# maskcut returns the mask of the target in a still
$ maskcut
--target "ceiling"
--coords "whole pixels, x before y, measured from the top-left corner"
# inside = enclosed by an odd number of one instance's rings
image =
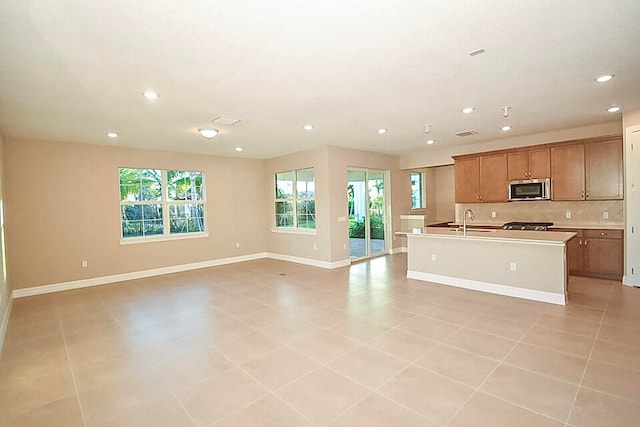
[[[618,120],[623,112],[640,107],[640,0],[574,0],[554,1],[472,0],[467,1],[297,0],[109,0],[71,1],[3,0],[0,4],[0,128],[5,137],[81,142],[257,158],[267,158],[326,144],[397,154],[425,148],[426,139],[435,139],[434,146],[465,144]],[[215,126],[221,132],[212,140],[203,139],[196,129]],[[242,120],[237,125],[215,125],[210,122],[219,115]],[[594,83],[595,76],[614,73],[616,78],[605,84]],[[141,96],[145,90],[156,90],[161,97],[152,102]],[[452,134],[473,129],[478,135],[461,138]],[[608,106],[620,105],[622,113],[607,113]],[[466,106],[476,107],[471,115],[460,112]],[[503,118],[503,106],[511,106],[509,118]],[[514,128],[506,134],[499,129],[507,123]],[[473,57],[467,53],[482,48],[486,52]],[[111,130],[119,134],[115,140],[104,135]],[[310,132],[302,128],[308,122],[315,126]],[[378,128],[389,129],[380,136]]]

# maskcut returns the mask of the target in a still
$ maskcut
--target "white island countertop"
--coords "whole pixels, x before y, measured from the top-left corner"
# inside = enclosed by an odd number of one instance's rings
[[[564,244],[576,235],[576,233],[570,232],[546,231],[531,231],[513,230],[491,229],[475,229],[469,226],[465,236],[461,229],[438,227],[427,227],[425,228],[418,228],[408,231],[401,231],[397,232],[398,235],[417,236],[437,238],[470,239],[481,239],[500,240],[512,242],[560,244]]]

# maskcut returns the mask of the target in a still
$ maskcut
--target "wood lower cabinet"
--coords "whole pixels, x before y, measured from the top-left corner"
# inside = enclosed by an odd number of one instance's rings
[[[583,276],[615,280],[621,280],[623,273],[623,230],[593,229],[554,229],[554,231],[565,231],[576,232],[577,236],[570,240],[567,245],[567,261],[569,274]]]

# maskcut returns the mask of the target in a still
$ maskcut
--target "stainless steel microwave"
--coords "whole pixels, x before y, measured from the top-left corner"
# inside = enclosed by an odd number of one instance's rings
[[[514,181],[510,181],[508,184],[508,189],[509,201],[534,200],[551,200],[551,193],[550,178],[545,179],[537,179]]]

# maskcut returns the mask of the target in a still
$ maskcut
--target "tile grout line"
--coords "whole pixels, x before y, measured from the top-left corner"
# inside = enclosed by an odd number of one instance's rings
[[[65,348],[65,351],[69,365],[69,371],[70,371],[74,387],[76,399],[79,407],[82,419],[83,425],[87,427],[87,423],[86,418],[82,404],[79,396],[79,392],[77,383],[71,359],[70,358],[69,351],[64,328],[62,322],[58,306],[54,303],[56,306],[56,312],[58,319],[59,324],[62,334],[62,336]]]
[[[603,324],[613,291],[613,285],[610,285],[609,293],[605,307],[603,312],[601,318],[589,355],[587,359],[587,363],[585,366],[572,403],[570,409],[569,413],[565,421],[565,427],[569,426],[569,421],[573,413],[578,396],[588,369],[591,362],[594,350]]]

